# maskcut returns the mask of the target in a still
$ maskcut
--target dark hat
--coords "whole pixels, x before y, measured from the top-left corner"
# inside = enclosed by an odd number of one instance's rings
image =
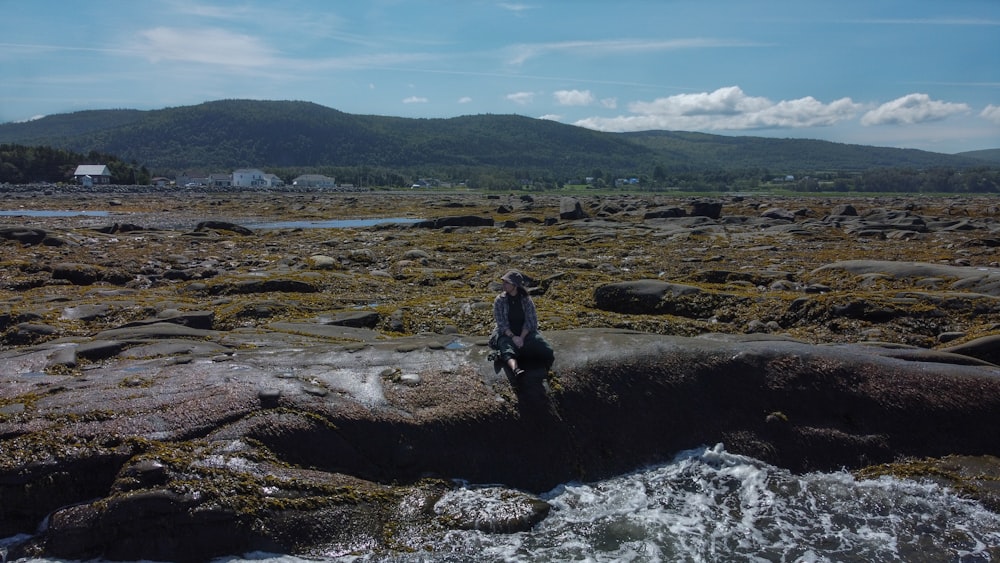
[[[519,271],[515,270],[510,270],[503,275],[500,279],[507,282],[512,284],[519,288],[526,289],[525,284],[525,279],[523,275]]]

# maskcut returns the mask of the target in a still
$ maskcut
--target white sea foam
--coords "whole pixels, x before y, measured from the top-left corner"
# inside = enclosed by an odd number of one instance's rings
[[[548,518],[529,532],[510,536],[455,531],[438,538],[436,554],[363,558],[372,561],[457,561],[472,557],[480,561],[794,561],[798,562],[942,560],[987,561],[1000,543],[1000,517],[933,484],[884,479],[858,481],[846,472],[797,475],[746,457],[729,454],[720,446],[681,453],[672,463],[598,483],[562,485],[546,496],[554,508]]]
[[[846,472],[797,475],[744,456],[733,455],[719,446],[685,452],[670,463],[601,482],[564,484],[544,496],[553,507],[548,517],[529,532],[506,534],[452,530],[433,538],[422,537],[415,553],[383,553],[327,559],[331,561],[373,562],[558,561],[595,562],[709,562],[722,561],[822,563],[841,561],[935,561],[988,562],[1000,547],[1000,516],[935,484],[892,479],[858,480]],[[297,563],[305,561],[294,557],[254,554],[216,560],[228,563],[246,562]],[[426,545],[434,546],[431,552],[421,549]]]

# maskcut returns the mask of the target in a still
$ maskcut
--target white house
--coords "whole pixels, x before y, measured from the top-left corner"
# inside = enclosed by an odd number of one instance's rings
[[[296,177],[293,181],[293,186],[302,187],[331,188],[335,188],[336,184],[335,179],[321,174],[306,174]]]
[[[209,174],[201,170],[185,170],[175,178],[175,182],[177,186],[194,187],[209,185]]]
[[[267,187],[279,187],[284,186],[284,181],[274,174],[264,174],[264,179]]]
[[[237,187],[268,187],[268,181],[264,172],[258,169],[240,169],[232,172],[232,186]]]
[[[78,165],[74,173],[75,180],[81,184],[87,186],[91,186],[95,184],[110,184],[111,178],[111,174],[107,165]]]

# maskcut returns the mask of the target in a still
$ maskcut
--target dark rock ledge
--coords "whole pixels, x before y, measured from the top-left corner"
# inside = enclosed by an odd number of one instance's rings
[[[599,479],[670,459],[679,450],[722,441],[728,449],[797,471],[861,468],[906,457],[983,456],[1000,451],[995,423],[1000,407],[1000,367],[968,355],[867,345],[813,345],[770,336],[689,338],[600,329],[550,332],[559,356],[551,379],[534,369],[518,389],[489,360],[481,339],[435,334],[384,340],[365,328],[338,327],[335,333],[310,332],[300,325],[275,325],[271,331],[215,331],[155,322],[109,331],[88,342],[58,342],[0,353],[0,537],[28,534],[8,555],[116,559],[195,560],[258,549],[307,555],[386,549],[423,550],[429,534],[448,528],[476,528],[498,532],[526,529],[546,517],[548,506],[528,491],[545,491],[562,481]],[[53,368],[73,348],[104,358],[62,376]],[[508,488],[457,489],[452,479],[503,484]],[[991,348],[966,346],[970,354]]]

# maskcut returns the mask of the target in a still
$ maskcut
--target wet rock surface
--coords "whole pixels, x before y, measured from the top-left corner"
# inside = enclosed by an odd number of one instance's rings
[[[525,529],[543,519],[549,507],[535,495],[565,481],[599,479],[668,459],[679,450],[712,443],[797,471],[888,467],[905,476],[942,475],[940,464],[879,465],[929,457],[949,469],[955,488],[994,507],[999,434],[991,430],[1000,407],[1000,271],[995,252],[1000,232],[994,200],[926,198],[733,198],[494,196],[475,194],[174,193],[136,190],[110,194],[39,193],[28,189],[0,194],[0,208],[105,210],[112,195],[119,203],[108,217],[6,218],[0,238],[0,535],[28,534],[11,554],[82,558],[197,560],[258,549],[307,555],[429,548],[421,542],[433,530],[456,528],[502,533]],[[532,366],[519,384],[487,357],[497,276],[512,266],[530,275],[544,331],[558,353],[551,373]],[[418,220],[346,229],[253,229],[255,222],[380,217]]]

